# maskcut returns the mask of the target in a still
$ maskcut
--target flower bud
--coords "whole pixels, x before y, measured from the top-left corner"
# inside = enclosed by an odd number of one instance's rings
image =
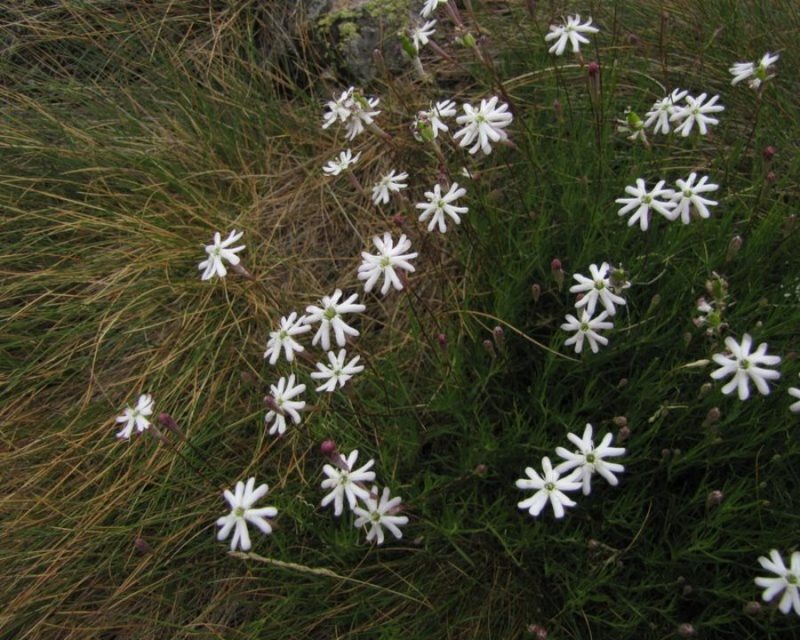
[[[536,624],[532,624],[527,627],[527,631],[532,634],[535,640],[547,640],[548,636],[548,632],[546,628],[540,625]]]
[[[774,183],[776,181],[777,177],[776,173],[771,170],[766,173],[765,178],[766,182],[770,184]]]
[[[493,343],[487,339],[482,342],[485,351],[487,352],[492,359],[495,359],[497,356]]]
[[[406,224],[406,217],[400,214],[396,214],[391,217],[390,220],[394,225],[401,228]]]
[[[713,386],[712,384],[707,382],[702,385],[701,386],[699,390],[699,397],[703,397],[706,395],[712,390]]]
[[[504,340],[504,331],[502,327],[498,325],[493,330],[493,334],[494,340],[496,345],[499,350],[503,350],[505,345]]]
[[[760,603],[756,601],[749,601],[744,605],[743,610],[745,614],[750,615],[756,615],[760,613],[762,609],[762,607]]]
[[[563,119],[563,108],[560,101],[556,98],[553,102],[553,108],[554,114],[557,120],[560,121]]]
[[[141,553],[152,553],[153,551],[152,547],[141,537],[137,536],[134,541],[134,545],[135,549]]]
[[[551,272],[555,281],[559,291],[563,288],[565,274],[562,268],[562,263],[558,258],[554,258],[551,262]]]
[[[320,447],[320,451],[324,456],[329,458],[337,452],[337,447],[335,443],[332,439],[326,439],[321,443]]]
[[[723,500],[724,494],[719,490],[712,490],[707,496],[706,503],[706,507],[709,508],[720,505]]]
[[[682,623],[677,627],[677,632],[680,637],[685,638],[696,637],[697,633],[693,625],[689,623]]]
[[[612,420],[613,424],[618,427],[622,427],[627,425],[628,424],[627,417],[625,416],[616,416],[612,418]]]
[[[617,389],[620,389],[624,387],[628,384],[629,380],[628,379],[623,377],[618,381],[617,385]]]
[[[179,428],[176,422],[169,414],[163,412],[158,415],[157,419],[158,423],[167,429],[180,438],[184,440],[184,436]]]
[[[737,236],[733,236],[729,242],[726,255],[726,261],[732,260],[738,253],[741,248],[743,243],[743,238],[739,235],[735,235]]]
[[[623,442],[629,439],[631,434],[631,429],[626,425],[623,426],[618,429],[617,440],[619,442]]]
[[[447,338],[445,334],[440,332],[437,336],[437,341],[442,351],[445,351],[447,347]]]
[[[706,417],[703,423],[703,426],[706,427],[715,423],[718,422],[722,415],[720,409],[717,407],[712,407],[708,412]]]
[[[592,61],[587,68],[589,77],[594,77],[598,76],[600,69],[600,65],[596,61]]]
[[[538,283],[534,283],[531,287],[531,291],[534,303],[538,303],[541,295],[541,287]]]
[[[481,464],[476,465],[476,466],[473,471],[473,474],[479,476],[483,476],[487,473],[488,469],[487,465],[481,463]]]
[[[771,162],[773,158],[777,153],[777,149],[771,145],[767,145],[762,151],[762,156],[765,162]]]

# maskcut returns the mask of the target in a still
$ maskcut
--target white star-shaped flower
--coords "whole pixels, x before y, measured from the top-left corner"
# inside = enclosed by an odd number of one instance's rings
[[[417,258],[418,253],[403,253],[411,249],[411,242],[403,233],[395,245],[390,233],[385,232],[382,240],[379,236],[373,236],[373,242],[379,253],[375,255],[366,252],[362,252],[363,261],[358,270],[358,279],[366,281],[364,285],[365,292],[369,292],[383,274],[384,280],[380,293],[385,296],[392,286],[398,291],[403,289],[403,284],[395,270],[399,269],[409,272],[414,272],[416,268],[408,261]]]
[[[291,363],[294,359],[294,353],[304,351],[304,347],[295,340],[294,336],[308,332],[311,328],[305,321],[305,317],[298,317],[297,312],[293,312],[287,317],[282,317],[280,321],[280,329],[270,333],[270,337],[267,344],[267,348],[264,354],[264,358],[269,358],[269,364],[275,365],[283,348],[286,360]]]
[[[633,197],[629,198],[617,198],[616,203],[625,205],[618,212],[618,216],[623,216],[635,209],[634,213],[628,220],[628,226],[632,226],[639,220],[641,231],[647,231],[649,224],[649,214],[651,209],[656,211],[668,219],[672,219],[672,211],[677,204],[671,200],[674,194],[673,189],[664,189],[665,180],[660,180],[652,190],[648,191],[644,179],[636,179],[636,186],[628,185],[624,191]]]
[[[671,130],[670,123],[670,119],[675,111],[675,106],[688,95],[688,91],[679,89],[674,89],[671,94],[655,102],[650,110],[645,115],[644,127],[654,127],[654,133],[668,134]]]
[[[442,196],[440,184],[434,185],[433,191],[425,192],[425,197],[429,199],[429,203],[419,203],[414,206],[423,210],[419,219],[421,223],[431,218],[427,230],[432,231],[438,224],[438,230],[443,233],[447,231],[445,215],[449,216],[456,224],[460,224],[460,215],[468,213],[468,207],[458,207],[451,204],[456,200],[466,194],[466,189],[459,187],[458,183],[453,183],[446,194]]]
[[[789,395],[798,400],[790,405],[790,411],[794,413],[800,413],[800,388],[790,387],[788,390]]]
[[[670,122],[676,121],[680,123],[675,129],[675,133],[679,133],[686,138],[691,132],[695,122],[701,135],[706,135],[708,131],[707,125],[718,125],[718,119],[708,114],[724,111],[725,107],[716,103],[720,96],[716,95],[706,102],[707,94],[703,93],[696,97],[686,95],[684,105],[676,107],[670,118]]]
[[[725,344],[733,357],[722,354],[714,354],[711,359],[721,367],[710,374],[713,379],[718,380],[733,374],[732,379],[722,387],[722,392],[727,395],[737,388],[739,398],[743,401],[748,399],[750,394],[749,383],[751,379],[761,394],[766,395],[770,393],[767,380],[776,380],[781,376],[780,372],[764,368],[758,365],[773,366],[779,364],[782,359],[778,356],[766,355],[767,343],[762,343],[751,355],[752,340],[751,336],[745,332],[740,346],[732,337],[725,338]]]
[[[332,392],[338,387],[343,387],[352,376],[364,370],[364,366],[357,364],[360,359],[358,355],[353,358],[345,365],[345,360],[347,355],[346,350],[341,349],[337,355],[331,350],[327,354],[330,366],[320,363],[315,364],[318,370],[310,374],[313,379],[320,380],[325,380],[325,383],[315,389],[318,393],[325,392]]]
[[[507,140],[508,136],[504,130],[513,120],[513,115],[508,110],[508,104],[502,103],[498,106],[498,97],[494,96],[488,100],[482,99],[478,110],[469,104],[463,104],[464,115],[458,116],[456,120],[459,125],[465,126],[454,134],[453,139],[457,141],[460,137],[459,147],[466,147],[475,142],[469,150],[469,154],[475,154],[480,148],[486,156],[491,153],[492,148],[490,142],[496,142]]]
[[[436,20],[429,20],[422,25],[417,27],[411,31],[410,35],[416,51],[419,52],[422,46],[426,45],[428,43],[429,39],[435,32]]]
[[[335,158],[327,162],[325,166],[323,166],[323,172],[329,176],[337,176],[354,164],[359,160],[361,154],[360,152],[353,157],[352,152],[349,148],[339,153],[338,159]]]
[[[247,522],[255,525],[265,534],[270,534],[272,530],[271,524],[264,518],[274,518],[278,512],[276,508],[271,506],[257,508],[253,508],[253,504],[268,493],[268,484],[263,484],[255,488],[255,478],[250,476],[246,485],[241,481],[237,482],[234,494],[226,489],[223,494],[232,511],[226,516],[220,517],[217,521],[217,525],[222,528],[218,531],[217,537],[219,541],[225,540],[233,529],[234,530],[230,548],[234,552],[238,546],[242,551],[248,551],[252,547],[248,529]]]
[[[117,433],[116,437],[122,439],[130,439],[134,426],[140,434],[151,426],[151,422],[145,417],[153,414],[153,400],[151,394],[142,394],[139,397],[135,408],[126,407],[122,415],[116,417],[116,423],[126,423],[122,430]]]
[[[389,488],[384,488],[379,502],[377,488],[373,488],[365,502],[365,508],[357,506],[353,509],[353,513],[358,516],[354,523],[355,527],[360,528],[367,524],[371,525],[367,535],[367,541],[377,540],[378,545],[383,544],[385,538],[383,528],[385,527],[398,539],[402,539],[402,532],[399,527],[408,523],[408,517],[395,515],[399,510],[402,501],[400,497],[389,499],[390,493]]]
[[[425,0],[425,3],[420,13],[421,17],[426,18],[430,17],[439,5],[445,4],[448,0]]]
[[[780,553],[773,548],[769,558],[762,556],[758,558],[760,565],[766,570],[777,575],[774,577],[755,577],[755,584],[765,589],[762,595],[763,601],[773,601],[779,594],[783,594],[777,606],[782,613],[787,614],[793,609],[795,614],[800,615],[800,550],[792,553],[790,563],[790,569],[786,567]]]
[[[578,274],[574,274],[574,279],[580,283],[570,287],[570,293],[582,293],[583,297],[575,305],[577,309],[585,307],[590,317],[594,314],[598,300],[604,307],[610,316],[616,315],[615,305],[626,305],[626,300],[614,292],[615,284],[612,280],[612,268],[607,262],[603,262],[598,269],[596,263],[589,266],[591,278]],[[628,288],[623,284],[621,288]]]
[[[216,231],[213,237],[213,244],[205,246],[205,250],[208,255],[207,259],[199,263],[198,268],[203,271],[201,278],[203,281],[211,279],[215,274],[221,277],[227,276],[227,270],[223,263],[223,259],[229,261],[233,266],[240,264],[240,258],[235,254],[244,249],[245,245],[234,247],[229,246],[242,238],[244,232],[236,232],[234,229],[224,241],[221,240],[221,234]]]
[[[375,205],[386,204],[390,201],[390,193],[398,193],[409,186],[404,181],[408,179],[408,172],[403,172],[398,174],[393,170],[389,173],[384,175],[372,188],[372,200]]]
[[[586,425],[583,435],[580,439],[576,434],[568,433],[567,438],[579,449],[573,453],[562,447],[556,447],[556,453],[565,460],[556,467],[556,471],[562,474],[576,468],[581,472],[577,477],[582,483],[583,495],[589,495],[591,491],[591,477],[596,473],[600,474],[611,486],[617,486],[619,481],[614,474],[623,472],[625,466],[607,461],[603,458],[621,456],[625,454],[625,448],[609,446],[614,438],[610,432],[604,436],[599,445],[595,447],[592,440],[593,430],[591,423]]]
[[[329,464],[324,464],[323,471],[327,478],[322,481],[321,485],[322,489],[328,489],[332,490],[322,499],[321,506],[325,507],[332,502],[334,503],[334,516],[342,515],[344,499],[346,496],[350,510],[356,508],[357,498],[366,502],[369,498],[369,491],[364,487],[364,483],[373,482],[375,478],[375,472],[369,470],[374,464],[374,459],[370,460],[360,468],[354,469],[359,454],[358,450],[354,450],[345,458],[341,456],[339,468],[333,466]]]
[[[590,40],[581,34],[595,34],[599,32],[599,29],[593,26],[590,17],[585,23],[581,24],[580,19],[580,15],[567,16],[566,24],[556,25],[549,25],[550,32],[545,37],[546,42],[557,40],[549,49],[549,53],[553,53],[558,56],[563,54],[568,43],[571,44],[573,53],[578,53],[580,50],[580,44],[588,44]]]
[[[770,73],[770,69],[779,58],[779,54],[772,54],[767,52],[758,63],[750,62],[739,62],[730,67],[729,71],[734,77],[730,85],[734,85],[746,79],[749,87],[756,90],[760,88],[763,83],[772,78],[774,74]]]
[[[706,219],[710,217],[710,213],[707,207],[719,205],[717,201],[705,198],[700,194],[719,190],[718,184],[707,183],[709,177],[703,176],[695,186],[697,174],[693,171],[686,180],[678,179],[676,183],[677,188],[674,192],[673,199],[676,204],[675,208],[671,213],[671,219],[675,221],[679,216],[684,224],[688,224],[691,219],[691,212],[693,208],[700,217]]]
[[[352,115],[352,95],[354,88],[350,87],[340,95],[340,97],[326,103],[327,112],[323,114],[323,123],[322,128],[326,129],[336,122],[346,123]]]
[[[364,131],[366,126],[372,125],[375,117],[382,112],[374,109],[379,103],[379,98],[367,98],[359,94],[355,94],[350,103],[351,115],[346,124],[346,139],[351,140]]]
[[[295,374],[290,374],[288,378],[284,377],[280,378],[277,385],[270,385],[271,393],[268,397],[270,408],[265,417],[266,424],[273,423],[269,430],[270,435],[278,434],[282,435],[286,429],[286,414],[290,417],[295,425],[301,423],[301,417],[299,413],[306,405],[305,401],[292,399],[307,389],[304,384],[295,385]]]
[[[359,295],[353,294],[340,304],[339,300],[342,296],[342,291],[337,288],[332,296],[324,296],[320,302],[320,306],[311,305],[306,308],[305,322],[308,324],[321,323],[312,341],[312,345],[321,344],[323,350],[329,351],[331,347],[330,332],[332,328],[338,345],[343,348],[346,344],[346,335],[358,336],[359,332],[344,321],[342,315],[349,313],[361,313],[367,308],[363,305],[354,302]]]
[[[518,508],[529,511],[531,516],[538,516],[549,500],[556,518],[562,518],[565,513],[564,507],[572,507],[577,504],[563,492],[568,491],[575,491],[581,488],[581,484],[577,479],[581,471],[576,470],[565,478],[560,478],[559,472],[553,468],[548,457],[542,458],[543,476],[529,466],[524,470],[528,478],[521,478],[516,481],[517,488],[525,490],[530,489],[537,489],[536,494],[518,503]]]
[[[588,339],[589,344],[592,352],[597,353],[599,350],[598,344],[605,346],[608,344],[608,339],[596,332],[613,328],[613,323],[605,321],[609,314],[604,310],[598,317],[593,318],[583,309],[580,320],[568,313],[565,318],[567,322],[561,325],[562,330],[567,331],[573,331],[577,333],[565,341],[564,346],[575,345],[575,353],[581,353],[583,346],[584,338]]]

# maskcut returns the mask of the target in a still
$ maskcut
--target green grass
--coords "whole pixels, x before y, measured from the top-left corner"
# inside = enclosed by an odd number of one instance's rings
[[[437,157],[407,133],[414,112],[443,96],[473,102],[497,93],[499,77],[516,110],[508,146],[478,160],[442,141],[452,174],[466,164],[479,173],[477,181],[462,180],[470,213],[444,236],[427,233],[409,204],[377,209],[344,180],[324,179],[320,167],[346,144],[342,132],[320,130],[322,103],[350,81],[319,72],[307,33],[293,43],[299,58],[286,57],[265,32],[276,16],[256,2],[0,2],[5,31],[0,63],[0,272],[0,467],[6,490],[0,501],[0,638],[453,638],[533,638],[528,625],[543,625],[552,638],[668,638],[685,622],[706,638],[797,638],[797,621],[765,603],[756,615],[743,608],[760,597],[758,557],[777,547],[785,557],[799,545],[800,433],[786,388],[797,385],[800,262],[796,259],[800,123],[797,112],[800,12],[794,2],[541,3],[533,21],[521,1],[473,3],[494,64],[494,73],[441,37],[460,65],[422,55],[441,87],[419,85],[412,74],[379,78],[366,91],[381,98],[380,125],[395,136],[394,146],[364,135],[352,144],[363,156],[355,172],[366,186],[391,167],[409,171],[411,204],[436,182]],[[309,390],[303,423],[278,439],[265,433],[263,396],[288,366],[265,364],[263,346],[280,317],[334,290],[361,291],[355,270],[374,233],[398,231],[396,213],[420,254],[408,293],[366,297],[356,350],[368,369],[337,394],[319,398]],[[562,521],[519,512],[514,481],[590,421],[600,435],[628,424],[626,471],[616,489],[599,482]],[[339,521],[319,507],[323,462],[318,446],[326,437],[376,460],[377,480],[404,498],[410,519],[402,541],[371,548],[346,514]],[[771,396],[724,397],[706,368],[685,366],[725,348],[692,324],[695,303],[716,271],[728,281],[727,335],[751,334],[784,359]],[[633,282],[601,353],[574,355],[558,326],[573,309],[570,277],[604,261],[623,265]],[[636,178],[676,180],[695,169],[721,185],[712,218],[686,226],[653,218],[649,232],[627,227],[615,201]],[[628,105],[641,114],[673,87],[719,94],[726,110],[708,138],[652,137],[650,149],[627,141],[614,125]],[[273,536],[254,538],[253,556],[231,556],[215,538],[215,519],[227,511],[220,492],[251,475],[271,486],[266,502],[280,509]],[[602,92],[594,104],[574,55],[554,61],[542,40],[548,24],[563,13],[590,13],[601,29],[584,56],[601,64]],[[245,230],[243,262],[257,277],[201,282],[196,265],[214,231]],[[187,435],[115,440],[113,417],[147,391]],[[746,86],[731,87],[728,66],[779,50],[778,72],[760,101]],[[505,332],[493,358],[483,345],[497,325]],[[563,289],[553,279],[551,259],[560,258],[566,273]],[[769,144],[779,151],[768,168],[760,151]],[[742,236],[741,251],[729,253],[732,237]],[[707,503],[715,489],[725,494],[720,505]],[[311,389],[308,364],[295,366]],[[145,554],[133,547],[139,537],[153,549]]]

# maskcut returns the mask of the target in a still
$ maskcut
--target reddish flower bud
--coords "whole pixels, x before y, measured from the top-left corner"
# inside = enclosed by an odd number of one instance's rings
[[[763,159],[767,162],[771,161],[777,152],[777,150],[774,146],[770,145],[763,149],[762,154]]]
[[[437,341],[440,347],[443,351],[446,350],[447,346],[447,336],[443,333],[441,333],[437,335]]]
[[[599,74],[600,70],[600,65],[595,61],[589,63],[587,68],[589,77],[593,78]]]
[[[337,452],[337,448],[335,442],[331,439],[326,439],[321,443],[320,448],[320,452],[326,457],[330,457]]]
[[[134,541],[134,545],[135,549],[141,553],[152,553],[152,548],[144,539],[139,536],[137,536]]]

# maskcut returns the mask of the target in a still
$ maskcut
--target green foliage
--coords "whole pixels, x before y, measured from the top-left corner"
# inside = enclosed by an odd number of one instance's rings
[[[760,600],[758,555],[797,550],[800,435],[786,389],[797,384],[800,265],[795,255],[800,123],[797,118],[800,14],[794,2],[597,2],[591,17],[602,28],[583,55],[600,63],[600,89],[594,94],[576,56],[551,57],[542,38],[552,20],[585,7],[554,3],[530,17],[523,2],[479,3],[464,18],[494,62],[482,65],[474,49],[453,48],[451,61],[422,55],[439,88],[418,85],[413,74],[384,78],[364,92],[382,97],[380,122],[394,142],[363,136],[352,143],[363,154],[355,173],[366,187],[391,167],[411,172],[409,202],[419,202],[441,169],[433,148],[413,142],[407,127],[415,112],[444,97],[473,102],[504,91],[516,110],[508,146],[476,159],[439,137],[451,176],[467,188],[468,215],[444,235],[426,233],[408,202],[379,210],[347,183],[322,176],[320,166],[347,144],[341,132],[320,129],[320,104],[338,89],[305,57],[290,69],[269,61],[269,2],[1,3],[0,14],[9,27],[0,61],[1,252],[0,467],[3,471],[0,638],[533,638],[529,625],[545,626],[552,638],[666,638],[690,622],[704,638],[795,638],[797,620],[764,603],[760,614],[745,613],[746,603]],[[261,355],[278,318],[340,288],[357,290],[356,268],[372,234],[394,228],[397,213],[420,255],[407,292],[368,296],[355,344],[368,369],[337,394],[316,397],[306,362],[295,365],[309,388],[303,423],[278,440],[265,432],[263,396],[288,366],[269,367]],[[630,429],[620,486],[598,483],[562,521],[518,511],[515,481],[589,421],[600,434]],[[322,439],[376,460],[377,479],[404,498],[410,519],[403,540],[372,548],[351,522],[319,507]],[[604,261],[622,265],[632,280],[605,349],[577,355],[564,345],[563,317],[573,310],[570,277]],[[696,169],[721,185],[711,219],[685,225],[654,218],[647,233],[626,226],[615,201],[636,178],[676,180]],[[720,94],[726,110],[708,138],[651,137],[651,147],[628,141],[615,127],[628,105],[640,114],[675,87]],[[685,366],[724,350],[722,337],[748,332],[784,359],[772,394],[740,402],[707,377],[711,367]],[[254,536],[254,555],[230,554],[214,537],[222,490],[252,475],[271,486],[265,502],[280,509],[272,537]],[[201,282],[196,266],[214,231],[245,230],[243,261],[256,278]],[[147,391],[183,432],[115,441],[113,417]],[[728,282],[723,335],[709,335],[692,323],[697,299],[716,272]],[[779,50],[778,74],[760,98],[744,85],[730,87],[729,65]],[[567,275],[561,287],[550,270],[555,257]],[[465,164],[477,175],[473,181],[456,175]],[[779,151],[770,162],[761,156],[767,144]]]

